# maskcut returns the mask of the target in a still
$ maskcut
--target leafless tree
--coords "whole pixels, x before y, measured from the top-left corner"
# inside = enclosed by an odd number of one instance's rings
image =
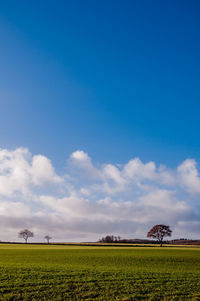
[[[169,226],[163,224],[159,224],[154,226],[153,226],[151,230],[147,233],[147,237],[157,239],[160,244],[161,248],[162,246],[164,237],[171,236],[172,232],[172,231]]]
[[[47,234],[44,238],[46,239],[48,244],[49,244],[49,241],[53,238],[48,235]]]
[[[25,230],[20,231],[18,236],[21,238],[22,238],[25,240],[26,244],[29,237],[34,237],[34,233],[27,229],[23,229]]]

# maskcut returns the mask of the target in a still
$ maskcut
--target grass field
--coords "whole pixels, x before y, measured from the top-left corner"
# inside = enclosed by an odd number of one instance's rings
[[[2,244],[0,247],[0,299],[3,300],[200,300],[200,249],[196,248],[181,248],[137,247],[133,248],[117,247],[61,246],[47,245],[48,246],[32,245],[6,245]]]

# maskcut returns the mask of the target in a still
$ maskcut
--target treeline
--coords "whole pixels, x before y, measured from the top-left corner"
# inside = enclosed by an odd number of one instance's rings
[[[101,238],[98,242],[101,243],[111,243],[136,244],[159,244],[159,242],[146,239],[124,239],[119,236],[109,235],[106,236]],[[181,238],[179,239],[169,240],[163,241],[164,244],[168,244],[185,245],[200,245],[200,240],[193,240],[185,238]]]
[[[155,241],[154,241],[146,239],[124,239],[119,236],[109,235],[106,236],[101,238],[100,238],[98,242],[101,243],[130,243],[147,244],[156,244],[159,242]]]

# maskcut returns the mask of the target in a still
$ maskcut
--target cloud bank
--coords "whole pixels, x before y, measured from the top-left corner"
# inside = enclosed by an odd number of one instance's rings
[[[18,148],[14,150],[0,149],[0,240],[9,241],[18,241],[17,234],[22,228],[30,228],[35,234],[34,241],[42,241],[46,234],[52,235],[55,241],[94,241],[107,234],[114,234],[130,238],[144,238],[150,227],[157,223],[167,223],[173,228],[173,237],[199,238],[200,232],[200,208],[199,204],[200,190],[200,178],[196,161],[192,159],[187,159],[174,169],[170,169],[163,165],[157,166],[155,162],[144,163],[138,158],[134,158],[125,164],[104,164],[94,163],[87,153],[82,150],[77,150],[71,154],[63,165],[64,173],[58,174],[55,170],[50,159],[42,155],[33,155],[27,148]]]

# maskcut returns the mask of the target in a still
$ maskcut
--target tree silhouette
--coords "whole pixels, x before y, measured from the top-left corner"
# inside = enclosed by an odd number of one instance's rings
[[[21,238],[22,238],[25,240],[26,244],[29,237],[34,237],[34,233],[27,229],[23,229],[25,230],[20,231],[18,236]]]
[[[159,224],[154,226],[153,226],[151,230],[147,233],[147,237],[157,239],[160,244],[161,248],[162,246],[164,237],[171,236],[172,232],[172,231],[169,226],[163,224]]]
[[[48,244],[49,244],[50,239],[51,239],[53,238],[48,235],[47,234],[44,238],[46,239]]]

